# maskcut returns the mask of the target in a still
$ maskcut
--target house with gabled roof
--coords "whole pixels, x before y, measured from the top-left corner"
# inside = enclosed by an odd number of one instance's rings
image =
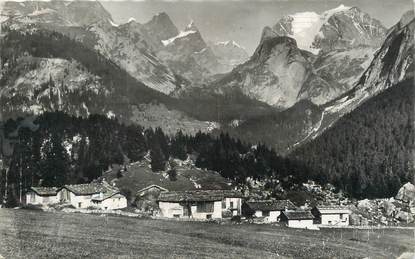
[[[106,210],[119,209],[127,207],[127,200],[125,196],[121,194],[118,188],[110,185],[105,181],[95,182],[85,184],[80,184],[66,185],[62,187],[30,187],[26,194],[26,204],[41,205],[48,205],[61,203],[64,204],[70,204],[76,208],[85,208],[92,207]]]
[[[243,214],[248,217],[263,218],[267,222],[277,222],[281,213],[286,210],[293,210],[297,207],[289,200],[259,200],[257,201],[248,201],[243,204]]]
[[[189,191],[172,191],[159,193],[158,204],[160,211],[160,217],[173,218],[210,219],[219,219],[227,216],[240,215],[242,199],[242,194],[236,191],[228,190],[193,190]],[[223,213],[230,211],[230,214]]]
[[[314,217],[310,211],[298,210],[289,210],[281,212],[280,218],[280,222],[286,226],[292,228],[314,229],[318,229],[313,223]]]
[[[93,207],[102,209],[106,210],[121,209],[127,207],[127,200],[125,196],[120,193],[119,189],[113,186],[109,185],[105,180],[101,182],[94,182],[86,184],[82,184],[66,185],[58,192],[58,197],[62,203],[68,203],[77,208],[84,208]]]
[[[58,192],[62,188],[54,187],[30,187],[28,191],[26,193],[26,204],[39,205],[47,205],[59,203]]]
[[[313,207],[311,211],[312,213],[315,217],[315,224],[327,225],[340,226],[348,226],[349,224],[350,214],[352,213],[350,209],[346,207],[342,206],[332,205],[320,205]]]

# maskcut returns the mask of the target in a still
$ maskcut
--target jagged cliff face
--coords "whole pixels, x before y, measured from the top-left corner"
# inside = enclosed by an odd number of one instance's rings
[[[87,31],[91,33],[96,40],[93,48],[109,59],[113,61],[123,68],[138,80],[150,87],[162,93],[169,94],[181,86],[172,70],[155,54],[143,35],[136,31],[133,26],[118,26],[103,21],[94,24],[88,27]]]
[[[189,80],[194,84],[198,84],[205,81],[212,75],[223,72],[225,68],[218,61],[211,49],[206,43],[202,37],[200,32],[192,21],[185,29],[173,37],[161,41],[164,47],[159,50],[157,55],[162,59],[166,61],[169,66],[178,74]]]
[[[311,72],[311,65],[304,53],[297,48],[295,40],[287,37],[278,37],[264,40],[256,50],[250,60],[234,69],[231,73],[215,83],[218,92],[225,92],[230,89],[235,88],[239,88],[242,92],[250,97],[281,108],[291,107],[298,99],[297,98],[302,86]]]
[[[0,10],[4,17],[12,18],[16,27],[19,23],[23,24],[36,23],[49,23],[64,26],[85,26],[100,21],[110,21],[112,20],[111,16],[102,6],[98,1],[74,1],[70,2],[58,1],[43,2],[39,1],[16,2],[8,1],[3,3],[2,7]]]
[[[151,42],[156,49],[160,49],[165,46],[162,43],[163,40],[167,40],[179,34],[179,30],[177,28],[166,13],[162,12],[162,13],[157,14],[148,22],[142,25],[142,31],[146,36],[149,42]]]
[[[256,53],[249,61],[239,67],[215,85],[221,85],[222,89],[238,87],[249,96],[282,109],[287,109],[300,100],[308,100],[318,105],[325,104],[351,89],[357,82],[362,74],[368,67],[375,51],[383,41],[386,30],[380,23],[358,9],[342,6],[319,14],[312,12],[299,13],[285,17],[272,27],[265,27],[262,36],[257,52],[268,48],[267,53],[262,59],[255,58]],[[292,40],[292,44],[288,45],[281,44],[278,37],[288,37]],[[275,46],[269,47],[269,42],[275,42]]]
[[[341,5],[338,7],[319,14],[312,12],[306,12],[289,15],[283,18],[271,28],[265,29],[263,37],[282,36],[288,36],[293,38],[297,41],[299,48],[309,51],[317,55],[321,51],[326,52],[338,49],[352,48],[362,45],[367,46],[378,47],[383,41],[386,30],[378,20],[372,18],[366,13],[355,7],[348,7]]]
[[[64,110],[72,114],[79,116],[87,116],[91,113],[103,113],[112,112],[105,109],[105,101],[111,96],[111,91],[101,84],[101,78],[86,71],[82,65],[75,61],[69,61],[64,59],[54,58],[37,58],[28,56],[17,59],[18,65],[12,68],[4,79],[3,86],[0,91],[0,97],[2,112],[10,117],[18,116],[23,113],[34,114],[40,114],[46,111]]]
[[[372,47],[360,46],[359,47],[342,50],[335,50],[319,54],[312,64],[313,68],[313,74],[306,82],[303,86],[300,95],[299,93],[300,99],[309,99],[314,103],[320,105],[332,100],[351,89],[358,81],[363,73],[368,67],[373,58],[376,49]]]
[[[110,15],[102,6],[99,2],[78,1],[70,2],[53,1],[51,2],[6,2],[2,10],[2,15],[8,19],[2,25],[14,30],[26,30],[26,31],[43,29],[56,31],[67,35],[80,41],[87,46],[96,50],[107,58],[113,61],[128,72],[134,77],[148,86],[163,93],[168,94],[181,87],[183,82],[177,78],[173,71],[168,68],[156,55],[154,51],[157,46],[149,44],[145,32],[152,28],[157,28],[157,21],[156,17],[145,26],[133,22],[120,26],[114,23]],[[161,31],[167,35],[165,31]]]

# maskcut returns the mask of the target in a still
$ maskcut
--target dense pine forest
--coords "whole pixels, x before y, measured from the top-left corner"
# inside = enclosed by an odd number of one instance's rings
[[[154,172],[166,170],[166,165],[169,159],[176,158],[184,160],[191,154],[195,158],[195,166],[220,172],[221,175],[238,183],[244,183],[247,177],[260,180],[265,178],[282,179],[292,174],[285,186],[307,181],[309,171],[299,162],[277,156],[275,152],[264,145],[251,145],[232,138],[225,134],[221,134],[217,137],[203,133],[199,133],[194,136],[187,136],[180,132],[173,136],[166,135],[160,128],[152,129],[146,129],[137,125],[127,125],[100,115],[92,115],[87,118],[74,117],[61,112],[44,113],[35,119],[30,118],[5,121],[4,126],[5,135],[15,143],[12,157],[3,159],[7,170],[3,170],[1,180],[1,195],[4,195],[7,177],[8,201],[12,203],[17,201],[20,188],[23,192],[30,186],[60,186],[70,183],[80,183],[89,182],[99,177],[113,164],[122,164],[141,160],[147,154],[151,159],[151,167]]]
[[[395,195],[402,184],[413,180],[415,172],[413,163],[414,157],[414,92],[413,81],[409,80],[387,90],[365,103],[355,110],[342,118],[330,129],[313,141],[297,149],[290,157],[303,160],[313,173],[313,178],[319,178],[321,182],[330,182],[356,197],[390,197]]]

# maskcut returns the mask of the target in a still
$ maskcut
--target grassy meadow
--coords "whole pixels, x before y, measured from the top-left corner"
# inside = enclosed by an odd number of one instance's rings
[[[53,213],[38,211],[24,210],[0,209],[0,257],[9,258],[362,258],[366,257],[375,258],[395,258],[407,251],[414,251],[415,238],[413,230],[394,229],[369,231],[365,230],[340,229],[326,229],[318,231],[289,229],[277,226],[245,224],[236,225],[198,222],[169,221],[163,220],[142,219],[122,217],[64,213]]]

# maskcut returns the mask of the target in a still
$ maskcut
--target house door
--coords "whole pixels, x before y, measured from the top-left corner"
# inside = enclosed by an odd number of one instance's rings
[[[185,217],[191,217],[192,215],[191,211],[191,207],[189,203],[187,203],[183,205],[183,211],[184,209],[183,214]]]

